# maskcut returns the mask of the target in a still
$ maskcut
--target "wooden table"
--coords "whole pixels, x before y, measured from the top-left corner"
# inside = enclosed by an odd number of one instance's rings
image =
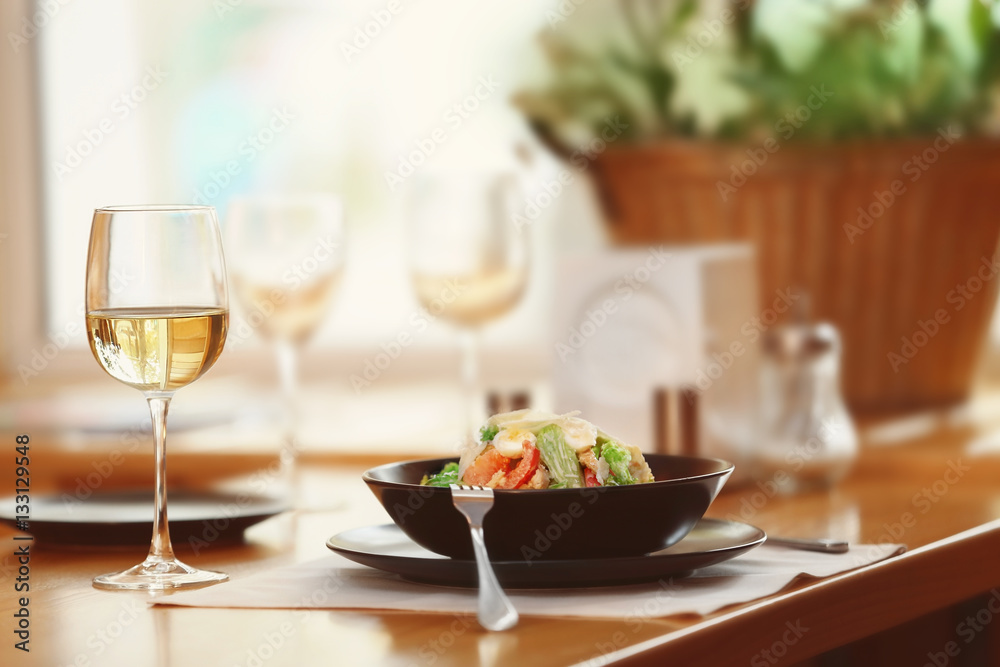
[[[983,655],[1000,664],[994,633],[984,626],[967,645],[963,617],[989,607],[989,591],[1000,584],[1000,456],[969,454],[972,429],[942,426],[925,436],[892,446],[868,447],[849,477],[834,491],[788,498],[772,497],[759,485],[729,489],[711,506],[710,516],[743,518],[775,534],[840,537],[865,542],[905,542],[911,550],[891,560],[819,582],[804,582],[770,598],[721,610],[707,617],[645,618],[596,620],[525,618],[515,630],[494,635],[479,630],[471,617],[391,612],[251,610],[148,607],[143,594],[98,591],[89,585],[93,575],[130,566],[143,556],[143,548],[67,549],[32,542],[30,566],[30,654],[14,650],[17,564],[10,555],[19,544],[13,532],[3,528],[0,576],[0,654],[3,665],[289,665],[293,664],[466,665],[672,664],[751,665],[793,664],[893,627],[910,627],[906,639],[865,649],[873,664],[926,664],[931,654],[952,664],[978,664]],[[358,477],[366,462],[332,463],[312,460],[304,466],[304,481],[327,506],[278,516],[250,530],[247,544],[216,545],[196,557],[180,548],[178,556],[199,566],[227,571],[235,578],[261,570],[325,555],[325,539],[342,530],[389,520]],[[871,652],[893,650],[891,660]]]

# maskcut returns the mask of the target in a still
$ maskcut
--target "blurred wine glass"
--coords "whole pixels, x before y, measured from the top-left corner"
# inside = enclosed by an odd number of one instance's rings
[[[317,194],[300,196],[253,196],[237,197],[230,201],[225,223],[225,241],[233,292],[245,313],[248,325],[272,343],[276,350],[284,408],[284,439],[281,455],[282,465],[291,466],[298,452],[298,411],[296,403],[300,350],[323,321],[328,311],[331,298],[340,280],[344,262],[344,227],[340,200],[331,195]]]
[[[528,276],[528,232],[517,227],[511,219],[521,198],[514,174],[491,172],[427,173],[416,178],[414,191],[409,203],[409,234],[408,243],[411,277],[419,302],[434,317],[445,319],[459,328],[462,352],[462,377],[465,405],[463,411],[463,438],[475,440],[475,426],[481,421],[483,407],[479,389],[478,334],[483,325],[506,314],[518,304],[524,292]]]

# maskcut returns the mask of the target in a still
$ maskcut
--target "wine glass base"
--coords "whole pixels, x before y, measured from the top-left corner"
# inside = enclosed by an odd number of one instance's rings
[[[155,561],[148,559],[141,564],[120,572],[101,575],[92,580],[95,588],[114,590],[167,590],[205,586],[226,581],[229,577],[224,573],[193,568],[176,559]]]

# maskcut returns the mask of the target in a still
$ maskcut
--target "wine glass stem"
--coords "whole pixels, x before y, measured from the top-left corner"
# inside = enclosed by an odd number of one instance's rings
[[[297,412],[296,396],[298,389],[298,349],[295,343],[287,340],[277,340],[276,347],[284,415],[283,432],[283,450],[281,454],[282,461],[288,463],[293,459],[296,452]]]
[[[474,442],[477,437],[475,431],[476,426],[480,417],[479,396],[478,337],[478,329],[471,327],[463,327],[460,331],[460,340],[462,352],[462,380],[463,398],[465,402],[464,413],[463,435],[468,442]]]
[[[167,513],[165,430],[166,420],[171,398],[170,394],[147,396],[152,422],[154,439],[155,483],[155,509],[152,542],[147,560],[154,560],[159,562],[175,560],[169,533]]]

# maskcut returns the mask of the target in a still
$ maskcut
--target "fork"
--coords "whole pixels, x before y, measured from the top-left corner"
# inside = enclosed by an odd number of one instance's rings
[[[502,631],[514,627],[519,619],[518,613],[502,589],[497,580],[489,559],[484,540],[482,525],[484,516],[490,511],[494,502],[493,489],[481,486],[459,485],[453,483],[450,487],[454,506],[468,519],[476,560],[479,584],[478,601],[478,620],[481,626],[490,631]]]

